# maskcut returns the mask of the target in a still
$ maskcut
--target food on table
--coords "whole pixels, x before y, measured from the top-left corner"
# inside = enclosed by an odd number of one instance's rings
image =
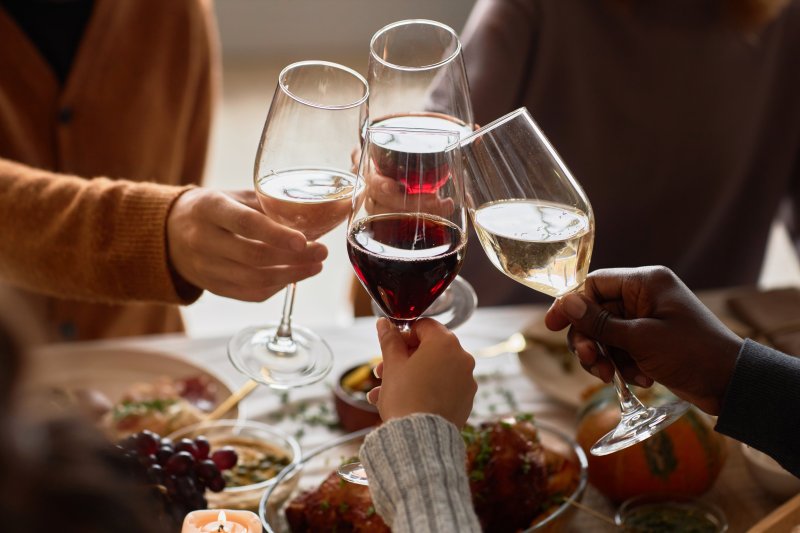
[[[211,444],[216,447],[224,446],[223,451],[227,448],[234,451],[238,457],[238,462],[236,466],[224,472],[227,487],[240,487],[263,482],[273,478],[291,462],[291,456],[286,450],[274,445],[257,439],[235,436],[221,437],[211,437]]]
[[[316,490],[304,492],[290,502],[284,511],[291,531],[295,533],[308,532],[347,531],[368,533],[381,533],[390,531],[373,507],[368,487],[346,482],[336,472],[332,472]]]
[[[343,375],[341,379],[341,385],[344,391],[352,395],[359,397],[366,394],[375,387],[381,384],[381,380],[374,375],[374,368],[380,362],[380,358],[376,358],[367,363],[354,368]]]
[[[587,451],[589,466],[589,481],[602,493],[612,501],[618,503],[637,495],[672,493],[688,496],[698,496],[710,489],[718,476],[726,458],[726,442],[724,437],[714,431],[708,418],[694,407],[664,430],[642,442],[613,454],[605,456],[595,456],[588,453],[589,449],[597,439],[615,427],[620,417],[613,389],[605,387],[590,398],[580,413],[576,441]],[[643,400],[653,404],[675,398],[663,388],[656,387],[641,393]]]
[[[468,474],[475,508],[484,531],[511,532],[526,528],[546,517],[563,503],[563,497],[577,489],[580,475],[579,466],[560,455],[545,449],[539,441],[537,430],[530,417],[521,417],[469,427],[463,433],[467,451],[466,470]],[[290,502],[285,511],[290,528],[293,533],[336,530],[345,531],[388,531],[385,525],[375,513],[366,487],[345,482],[334,472],[317,489],[304,492]]]
[[[101,420],[101,425],[117,438],[147,429],[156,433],[164,435],[170,434],[178,429],[202,421],[205,412],[214,407],[215,385],[208,377],[200,375],[182,379],[175,379],[164,377],[149,383],[135,383]]]
[[[133,383],[117,402],[113,402],[100,390],[88,388],[50,388],[42,399],[58,409],[75,409],[97,423],[114,439],[120,439],[128,435],[147,430],[164,435],[170,434],[178,429],[201,421],[205,413],[212,410],[216,403],[217,385],[207,376],[200,375],[179,379],[162,377],[150,382]]]
[[[224,490],[226,483],[223,473],[227,470],[235,467],[238,459],[236,451],[229,447],[224,447],[213,450],[208,440],[202,436],[191,439],[184,439],[174,442],[168,438],[162,438],[156,433],[146,430],[128,436],[120,441],[118,447],[135,475],[153,489],[153,493],[163,504],[164,516],[159,519],[171,520],[176,524],[181,524],[186,514],[194,510],[206,508],[208,504],[205,495],[206,488],[216,493]]]

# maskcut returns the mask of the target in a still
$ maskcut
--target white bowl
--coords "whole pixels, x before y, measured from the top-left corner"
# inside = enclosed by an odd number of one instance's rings
[[[746,461],[747,466],[751,474],[762,488],[774,497],[782,500],[786,500],[791,497],[800,493],[800,479],[787,471],[776,461],[769,456],[742,443],[741,449]]]

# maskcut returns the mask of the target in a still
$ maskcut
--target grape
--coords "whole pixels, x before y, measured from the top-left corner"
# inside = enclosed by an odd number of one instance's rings
[[[208,458],[210,451],[210,444],[206,437],[201,435],[194,439],[194,443],[198,451],[198,455],[195,456],[196,459],[201,460]]]
[[[168,460],[175,452],[172,447],[167,447],[162,445],[156,454],[157,461],[159,465],[164,466]]]
[[[239,460],[234,448],[224,447],[211,453],[209,441],[201,435],[193,439],[181,439],[177,444],[167,438],[163,439],[153,432],[144,431],[121,440],[113,450],[123,458],[132,477],[145,485],[152,487],[154,496],[161,502],[162,508],[161,519],[174,521],[175,525],[179,525],[188,512],[206,508],[208,504],[204,494],[207,489],[217,492],[224,490],[225,482],[222,471],[233,467]]]
[[[175,451],[178,452],[184,451],[190,453],[194,458],[199,459],[200,454],[198,448],[193,441],[187,438],[183,438],[175,446]]]
[[[133,436],[133,442],[137,452],[141,456],[146,456],[154,454],[159,449],[160,439],[155,433],[146,430]]]
[[[216,464],[211,460],[206,459],[197,464],[195,468],[195,472],[197,473],[199,479],[206,481],[210,480],[219,475],[219,470]]]
[[[213,452],[211,456],[212,460],[220,470],[224,470],[232,468],[238,462],[238,456],[235,450],[231,446],[226,446]]]
[[[172,475],[185,475],[193,466],[195,461],[193,456],[189,452],[181,451],[175,454],[166,462],[165,469],[166,472]]]
[[[221,492],[225,487],[225,481],[221,474],[218,474],[217,476],[208,481],[208,487],[211,491],[216,492]]]

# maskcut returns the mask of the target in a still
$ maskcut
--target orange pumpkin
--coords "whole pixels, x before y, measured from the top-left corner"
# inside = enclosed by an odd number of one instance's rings
[[[590,447],[617,424],[620,417],[616,396],[611,388],[603,388],[590,398],[580,414],[576,440],[587,453],[589,465],[589,482],[612,501],[618,503],[637,495],[667,493],[677,493],[688,496],[697,496],[709,490],[719,474],[726,457],[726,442],[724,437],[714,431],[707,416],[693,408],[666,429],[646,440],[631,447],[607,456],[594,456],[589,453]],[[641,395],[646,404],[675,398],[667,391],[661,389]]]

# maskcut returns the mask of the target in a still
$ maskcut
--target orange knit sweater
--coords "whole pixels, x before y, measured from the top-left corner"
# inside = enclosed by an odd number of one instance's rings
[[[208,0],[97,0],[65,86],[60,86],[50,67],[10,17],[0,7],[0,280],[22,291],[48,326],[53,341],[180,331],[182,327],[177,303],[190,303],[200,295],[199,288],[177,289],[166,256],[166,218],[173,201],[189,186],[200,182],[204,168],[218,69],[217,43],[212,9]]]

